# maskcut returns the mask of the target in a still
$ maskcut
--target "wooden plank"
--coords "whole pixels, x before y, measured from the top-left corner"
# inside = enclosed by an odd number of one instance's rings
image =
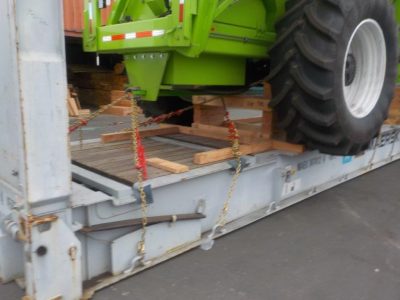
[[[262,129],[261,124],[249,123],[234,121],[235,124],[237,129],[241,130],[250,131],[254,131],[258,132],[263,133],[261,129]]]
[[[264,82],[264,97],[267,99],[272,99],[272,91],[271,86],[268,82]]]
[[[247,145],[240,145],[240,151],[242,155],[255,154],[272,150],[276,150],[288,152],[298,154],[304,153],[305,149],[304,145],[297,145],[275,140],[269,140],[269,141],[262,143]],[[201,165],[231,159],[234,157],[231,148],[225,148],[223,149],[214,150],[198,153],[195,154],[193,160],[195,164],[199,164]]]
[[[246,118],[234,120],[235,122],[246,123],[262,123],[263,119],[262,117],[255,117],[251,118]]]
[[[176,174],[184,173],[189,171],[189,167],[185,165],[166,160],[159,158],[150,158],[146,160],[147,164],[154,167]]]
[[[241,95],[239,96],[223,96],[224,101],[227,107],[231,107],[238,108],[256,110],[271,111],[269,104],[270,100],[263,97],[251,96]],[[211,96],[193,96],[193,103],[197,105],[214,106],[219,107],[223,106],[221,99],[221,97]]]
[[[297,154],[301,154],[305,152],[305,146],[303,145],[293,144],[281,141],[275,140],[273,140],[272,143],[272,148],[275,150],[283,151]]]
[[[222,123],[224,122],[225,110],[222,106],[218,107],[214,106],[199,105],[198,104],[194,105],[194,123],[199,123],[218,126],[223,124]]]
[[[79,116],[86,116],[91,114],[91,113],[90,109],[79,109]]]
[[[229,159],[232,159],[234,156],[231,148],[225,148],[223,149],[214,150],[198,153],[196,153],[193,158],[193,163],[201,165],[212,163]],[[273,145],[272,141],[266,141],[268,142],[258,144],[248,145],[240,145],[240,152],[244,155],[254,154],[271,150]]]
[[[400,125],[400,87],[397,87],[395,93],[393,100],[391,104],[388,118],[385,123],[385,124],[392,125]]]
[[[111,96],[110,100],[113,101],[114,101],[121,98],[122,96],[123,98],[126,94],[124,90],[112,90],[111,92]]]
[[[159,128],[140,131],[141,137],[143,137],[141,138],[161,135],[178,134],[180,131],[178,126],[164,126],[166,127]],[[132,137],[132,131],[126,131],[128,132],[123,132],[104,134],[101,135],[101,139],[102,143],[106,144],[107,143],[130,140]]]
[[[122,100],[116,103],[118,106],[128,107],[132,107],[132,102],[129,100]]]
[[[183,133],[218,139],[229,141],[230,140],[228,130],[226,127],[222,127],[209,125],[199,124],[192,124],[192,128],[186,127],[180,127],[181,132]],[[251,144],[262,140],[267,138],[263,133],[259,132],[244,130],[238,130],[239,134],[239,139],[240,143],[247,144]]]
[[[79,116],[79,110],[76,103],[74,98],[68,98],[68,105],[70,113],[70,116]]]
[[[263,111],[262,122],[262,128],[261,130],[266,137],[270,138],[272,137],[273,119],[273,115],[272,111]]]

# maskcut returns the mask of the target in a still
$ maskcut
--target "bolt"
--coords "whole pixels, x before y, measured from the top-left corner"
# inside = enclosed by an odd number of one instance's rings
[[[48,251],[47,248],[48,247],[43,246],[39,246],[36,251],[36,254],[41,257],[46,255]]]

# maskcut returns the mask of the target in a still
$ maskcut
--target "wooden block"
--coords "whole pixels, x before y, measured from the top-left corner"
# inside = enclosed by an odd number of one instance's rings
[[[272,143],[272,148],[275,150],[283,151],[298,154],[300,154],[305,152],[305,146],[303,145],[293,144],[281,141],[275,140],[273,140]]]
[[[111,95],[110,102],[111,102],[124,97],[126,96],[126,94],[124,90],[113,90],[111,91]]]
[[[146,159],[147,164],[156,168],[160,169],[176,174],[187,172],[189,171],[189,167],[185,165],[177,163],[162,159],[158,158],[148,158],[150,159]]]
[[[271,86],[268,82],[264,82],[264,96],[266,99],[270,99],[271,101],[272,97],[272,93]]]
[[[270,140],[263,143],[254,144],[248,145],[240,145],[240,151],[242,155],[255,154],[272,150],[278,150],[298,154],[304,153],[305,149],[304,145],[297,145],[275,140]],[[234,157],[231,148],[225,148],[223,149],[213,150],[205,152],[199,153],[194,154],[194,163],[202,165],[205,164],[231,159]]]
[[[262,131],[265,135],[266,137],[271,138],[272,136],[273,118],[273,113],[270,111],[263,111],[262,122]]]
[[[194,163],[200,165],[231,159],[234,157],[233,153],[231,148],[223,148],[225,149],[220,149],[203,152],[195,154],[193,159]],[[264,143],[248,145],[244,145],[240,146],[240,151],[242,155],[254,154],[267,151],[272,149],[272,141],[268,141]]]
[[[385,124],[392,125],[400,125],[400,87],[397,87],[395,93],[395,94],[390,107],[388,119],[386,120]]]
[[[262,129],[260,124],[250,123],[243,122],[239,121],[234,121],[235,125],[237,129],[243,131],[243,130],[248,131],[258,132],[263,133],[261,129]]]
[[[152,129],[140,131],[140,132],[142,138],[154,136],[168,135],[173,134],[178,134],[179,130],[178,126],[165,125],[161,128]],[[130,140],[132,137],[132,131],[126,131],[128,132],[123,132],[104,134],[101,135],[101,139],[102,143],[110,143],[114,142]]]
[[[79,113],[80,116],[85,115],[90,115],[91,113],[90,109],[81,109],[80,108]]]
[[[68,107],[70,112],[70,116],[78,116],[79,114],[79,110],[76,103],[74,98],[68,98]]]
[[[221,127],[217,126],[200,124],[194,123],[191,128],[187,127],[180,127],[181,132],[183,133],[205,137],[230,141],[228,129],[225,127]],[[240,143],[247,144],[251,144],[256,142],[260,142],[262,140],[267,138],[262,132],[243,130],[238,130],[239,135],[239,139]]]
[[[194,123],[199,123],[211,125],[216,125],[218,126],[222,124],[224,120],[225,112],[224,108],[222,106],[218,107],[214,106],[210,106],[200,105],[196,104],[195,106],[194,104]]]
[[[131,107],[119,106],[112,106],[103,112],[103,114],[107,114],[121,116],[127,116],[131,114],[132,113],[132,109]]]
[[[132,102],[129,100],[122,100],[118,102],[117,105],[120,106],[128,107],[132,107]]]

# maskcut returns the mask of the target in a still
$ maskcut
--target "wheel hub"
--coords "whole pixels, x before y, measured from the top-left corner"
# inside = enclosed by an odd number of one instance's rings
[[[349,111],[354,117],[359,119],[364,118],[370,114],[374,109],[380,98],[385,81],[387,57],[385,36],[381,27],[378,22],[372,19],[366,19],[359,24],[354,31],[349,41],[343,65],[343,94],[345,102]]]
[[[355,58],[353,54],[349,53],[347,57],[345,71],[345,85],[346,87],[351,85],[354,81],[356,75],[357,67],[357,63]]]

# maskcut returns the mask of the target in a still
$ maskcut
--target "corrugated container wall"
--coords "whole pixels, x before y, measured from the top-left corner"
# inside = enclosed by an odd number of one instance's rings
[[[63,0],[64,12],[64,27],[66,36],[75,37],[79,37],[82,35],[83,25],[83,14],[84,0]],[[111,11],[111,6],[109,6],[102,10],[102,20],[103,24],[106,24],[107,18]],[[109,2],[114,2],[113,0]]]

